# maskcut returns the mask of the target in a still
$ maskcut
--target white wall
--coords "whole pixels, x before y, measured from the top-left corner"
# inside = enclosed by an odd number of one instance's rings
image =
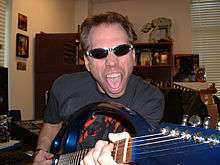
[[[171,19],[173,23],[172,32],[172,37],[174,40],[174,54],[181,53],[192,53],[191,40],[191,20],[190,16],[189,9],[190,0],[117,0],[119,1],[114,0],[110,1],[106,0],[93,0],[92,13],[95,14],[105,11],[112,11],[119,12],[124,15],[127,15],[130,20],[134,25],[135,30],[138,35],[138,40],[145,43],[148,39],[148,34],[144,33],[145,34],[141,33],[141,27],[146,23],[157,17],[166,17]]]
[[[128,16],[131,21],[134,25],[139,37],[139,41],[147,41],[147,34],[141,35],[140,30],[143,24],[157,17],[167,17],[172,19],[173,25],[174,53],[191,53],[191,24],[189,12],[189,0],[11,0],[12,4],[12,13],[10,41],[11,43],[9,62],[9,109],[22,109],[22,119],[26,120],[34,118],[34,92],[33,88],[34,58],[34,40],[35,34],[40,32],[40,31],[48,33],[60,33],[77,32],[77,27],[87,15],[95,14],[100,12],[109,10],[118,12]],[[29,58],[24,60],[16,58],[15,51],[16,33],[21,33],[29,36],[30,43],[29,44]],[[18,13],[25,14],[28,18],[28,28],[27,32],[19,30],[17,27],[17,18]],[[27,65],[27,71],[20,71],[16,70],[16,61],[24,61]]]
[[[74,0],[74,15],[75,15],[74,19],[75,31],[73,32],[79,32],[77,31],[78,29],[78,25],[80,25],[85,18],[89,15],[89,0]]]
[[[65,33],[69,32],[70,33],[74,31],[74,15],[73,8],[74,4],[73,0],[65,0],[65,4],[62,0],[11,0],[11,6],[12,10],[11,17],[11,30],[10,39],[11,45],[9,61],[9,109],[18,109],[22,110],[22,119],[26,120],[28,119],[32,119],[34,115],[34,92],[33,88],[34,58],[34,42],[35,34],[40,32],[53,33]],[[16,58],[16,33],[21,33],[25,35],[29,36],[29,58],[25,59],[20,59]],[[27,32],[18,29],[17,26],[18,17],[18,13],[20,13],[27,16],[28,21]],[[26,63],[27,71],[22,71],[16,70],[16,65],[17,61],[22,61]]]

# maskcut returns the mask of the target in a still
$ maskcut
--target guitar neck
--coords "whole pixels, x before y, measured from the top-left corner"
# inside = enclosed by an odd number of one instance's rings
[[[91,149],[82,149],[84,150],[80,150],[75,152],[59,155],[55,156],[55,157],[53,161],[53,165],[64,165],[68,164],[75,165],[79,165],[81,160],[82,160],[89,151]]]
[[[79,165],[81,160],[83,159],[90,150],[91,149],[85,149],[74,152],[60,155],[55,156],[54,160],[53,161],[53,165],[64,165],[68,164],[75,165]],[[118,163],[126,162],[130,162],[131,158],[131,147],[128,148],[128,143],[125,141],[128,139],[123,139],[125,140],[120,140],[114,143],[114,147],[112,153],[113,159]]]

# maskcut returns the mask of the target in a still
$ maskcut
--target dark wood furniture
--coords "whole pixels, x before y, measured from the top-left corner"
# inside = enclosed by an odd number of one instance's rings
[[[35,46],[34,71],[34,81],[35,103],[35,118],[38,119],[42,118],[44,108],[46,103],[45,96],[46,92],[50,90],[51,85],[56,78],[65,73],[70,73],[79,70],[84,70],[80,68],[79,69],[75,68],[76,66],[79,49],[79,34],[77,33],[59,34],[61,33],[50,34],[44,33],[36,34],[35,41],[36,45]]]

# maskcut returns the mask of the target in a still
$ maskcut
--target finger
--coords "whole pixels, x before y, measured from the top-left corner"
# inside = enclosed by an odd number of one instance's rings
[[[97,142],[94,149],[92,154],[95,164],[99,164],[98,161],[98,156],[99,158],[101,151],[102,153],[102,148],[109,143],[106,141],[100,140],[98,141]]]
[[[89,151],[85,157],[84,156],[83,163],[85,165],[99,165],[98,161],[97,160],[101,152],[103,147],[109,143],[107,141],[99,140],[95,145],[95,147]]]
[[[91,149],[86,155],[82,161],[83,161],[83,165],[95,165],[95,163],[93,157],[92,157],[94,149]]]
[[[42,153],[38,152],[40,153],[34,158],[33,165],[51,165],[52,163],[52,158],[50,159],[46,159],[49,157],[45,154],[47,153],[41,152]],[[50,153],[49,155],[51,155]]]
[[[47,160],[51,160],[52,159],[54,155],[50,153],[48,153],[46,152],[45,156]]]
[[[111,153],[113,149],[113,144],[111,143],[112,144],[105,145],[102,149],[102,151],[98,159],[98,163],[103,164],[119,165],[113,160],[112,154],[111,156]]]
[[[51,160],[52,159],[54,155],[43,150],[40,150],[37,156],[44,160]]]
[[[84,163],[82,159],[80,162],[80,165],[84,165]]]

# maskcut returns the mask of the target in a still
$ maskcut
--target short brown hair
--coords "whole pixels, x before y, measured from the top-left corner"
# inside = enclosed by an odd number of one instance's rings
[[[125,30],[128,37],[129,42],[132,43],[136,40],[137,36],[133,28],[133,26],[129,21],[127,17],[125,17],[118,13],[114,12],[107,12],[105,13],[104,13],[92,16],[85,19],[81,26],[81,37],[80,35],[81,43],[80,41],[83,50],[87,50],[89,48],[89,44],[88,37],[90,31],[93,27],[98,26],[102,24],[111,24],[116,23],[120,24],[123,29]]]

